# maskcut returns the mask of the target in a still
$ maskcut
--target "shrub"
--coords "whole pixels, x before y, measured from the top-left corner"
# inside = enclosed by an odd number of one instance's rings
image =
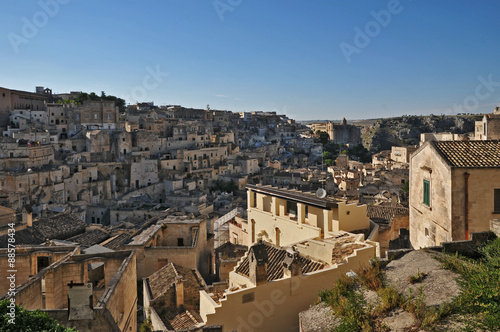
[[[9,307],[10,301],[6,299],[0,301],[0,331],[7,332],[36,332],[40,331],[63,332],[77,332],[77,330],[73,328],[68,328],[57,323],[57,321],[49,317],[47,313],[39,310],[31,311],[25,309],[20,306],[15,305],[15,324],[9,323],[10,316],[8,314],[10,311]]]
[[[374,259],[369,266],[365,266],[359,269],[358,274],[359,279],[362,285],[373,291],[378,291],[382,287],[383,283],[382,263],[378,260]]]
[[[408,281],[412,284],[419,283],[427,276],[427,273],[420,272],[418,269],[418,272],[414,275],[408,277]]]

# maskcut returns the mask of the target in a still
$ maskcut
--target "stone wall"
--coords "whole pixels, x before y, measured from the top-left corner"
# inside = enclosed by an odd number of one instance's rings
[[[490,229],[494,234],[495,232],[496,236],[500,237],[500,219],[491,219],[490,222]]]
[[[452,188],[451,169],[437,153],[430,143],[427,143],[412,155],[410,165],[410,190],[409,194],[410,238],[413,248],[418,249],[423,247],[434,246],[438,245],[443,242],[448,242],[452,240],[452,208],[451,204],[452,200]],[[423,183],[424,179],[430,181],[430,206],[423,204]]]

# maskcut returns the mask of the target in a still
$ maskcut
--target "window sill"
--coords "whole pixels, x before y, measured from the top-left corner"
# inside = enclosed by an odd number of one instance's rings
[[[432,211],[432,207],[429,206],[425,204],[422,204],[422,206],[430,211]]]
[[[500,211],[493,211],[492,214],[500,214]]]

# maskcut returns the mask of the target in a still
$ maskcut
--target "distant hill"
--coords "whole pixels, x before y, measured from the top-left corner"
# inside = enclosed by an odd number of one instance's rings
[[[370,151],[375,153],[384,150],[390,150],[392,146],[418,145],[420,141],[420,134],[425,133],[429,133],[448,132],[458,134],[473,133],[476,119],[480,119],[481,115],[462,115],[448,116],[442,115],[438,116],[434,115],[428,116],[405,116],[381,119],[376,120],[373,124],[367,124],[362,132],[363,145]],[[353,123],[359,126],[360,123]]]

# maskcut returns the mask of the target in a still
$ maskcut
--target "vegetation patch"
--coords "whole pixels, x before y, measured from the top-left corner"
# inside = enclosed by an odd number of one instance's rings
[[[427,277],[427,273],[425,273],[418,271],[417,273],[408,277],[408,280],[410,284],[420,283],[422,281]]]
[[[12,318],[10,314],[11,312],[9,306],[11,303],[9,300],[5,299],[0,302],[0,331],[7,332],[37,332],[41,331],[62,332],[79,332],[74,328],[68,328],[62,325],[58,324],[56,320],[50,318],[48,314],[39,310],[31,311],[25,309],[15,304],[15,315],[14,324],[8,321]]]
[[[336,316],[340,318],[343,323],[333,331],[388,331],[389,327],[381,323],[393,310],[403,310],[411,314],[415,320],[411,330],[433,331],[439,328],[448,329],[442,322],[446,319],[450,322],[459,322],[463,331],[476,331],[481,330],[500,331],[500,239],[497,238],[479,249],[483,258],[475,259],[445,254],[437,258],[443,263],[443,267],[461,275],[460,285],[461,291],[460,295],[451,302],[436,306],[426,306],[422,285],[416,292],[411,288],[406,296],[387,284],[384,278],[384,263],[375,259],[370,265],[358,270],[357,277],[351,277],[343,276],[337,281],[332,289],[320,291],[319,298],[332,308]],[[427,274],[419,271],[415,274],[408,277],[408,285],[419,283],[426,279]],[[378,297],[378,305],[372,305],[368,304],[363,294],[368,290],[375,291]]]
[[[500,239],[498,238],[486,244],[480,251],[484,256],[479,259],[473,259],[456,255],[445,255],[441,258],[444,268],[449,269],[461,275],[461,294],[454,302],[451,311],[458,314],[469,314],[477,317],[480,328],[495,331],[500,330]]]

